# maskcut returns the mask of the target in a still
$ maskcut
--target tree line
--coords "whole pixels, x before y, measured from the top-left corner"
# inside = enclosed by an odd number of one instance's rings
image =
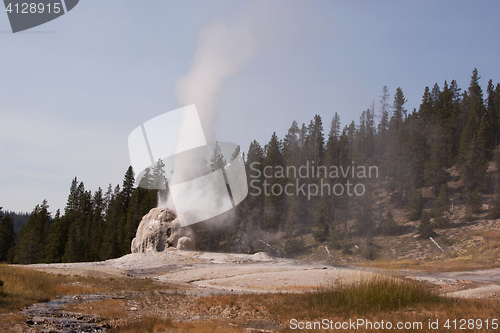
[[[308,125],[294,121],[284,138],[279,140],[275,132],[268,143],[263,146],[255,141],[251,143],[246,156],[247,174],[252,172],[251,164],[260,167],[260,176],[266,167],[270,175],[283,166],[304,166],[309,160],[318,165],[349,167],[353,165],[378,166],[379,178],[364,180],[367,191],[365,195],[325,195],[309,198],[303,194],[289,196],[272,194],[248,197],[237,209],[238,218],[229,235],[235,249],[244,252],[263,250],[289,255],[301,250],[301,234],[314,230],[315,239],[348,253],[352,237],[356,236],[368,239],[376,234],[395,235],[402,232],[389,210],[377,215],[375,207],[378,190],[382,187],[389,193],[393,207],[407,210],[409,220],[421,220],[418,232],[424,238],[434,235],[434,228],[445,228],[451,225],[446,213],[450,205],[447,183],[449,168],[456,165],[462,182],[460,197],[467,207],[467,219],[471,220],[481,207],[480,195],[497,191],[487,174],[488,162],[494,158],[494,151],[500,142],[500,85],[488,81],[486,98],[479,83],[480,76],[474,68],[468,89],[462,92],[455,81],[445,82],[441,88],[437,83],[431,88],[425,87],[420,108],[409,111],[404,107],[407,101],[401,88],[397,88],[392,98],[387,87],[383,87],[378,105],[373,104],[362,113],[358,123],[352,122],[342,127],[338,113],[333,114],[327,134],[323,128],[323,119],[317,114]],[[262,230],[282,233],[281,241],[272,243],[243,237],[247,234],[258,234]],[[430,186],[436,195],[430,213],[425,213],[421,187]],[[325,175],[324,179],[312,178],[306,181],[319,185],[328,182],[331,187],[346,181],[346,178],[332,178]],[[500,218],[500,204],[497,200],[491,203],[490,218]],[[287,179],[275,178],[268,180],[270,188],[277,183],[296,182],[293,175]]]
[[[37,263],[96,261],[119,257],[130,252],[130,245],[142,216],[157,204],[157,192],[134,186],[134,172],[130,166],[125,174],[122,186],[109,186],[105,192],[100,188],[93,193],[85,188],[84,183],[75,178],[72,181],[68,198],[63,215],[58,209],[53,218],[49,210],[49,206],[46,200],[34,208],[18,235],[14,233],[12,221],[10,214],[4,214],[0,228],[0,261],[28,264]]]
[[[448,169],[456,164],[462,183],[460,196],[466,204],[469,219],[479,211],[481,193],[494,193],[497,189],[487,176],[488,161],[499,158],[493,153],[500,142],[500,85],[488,82],[485,98],[480,84],[478,70],[474,69],[468,89],[462,92],[455,80],[425,88],[419,108],[408,112],[405,106],[407,101],[401,88],[397,88],[392,97],[388,88],[384,86],[379,101],[362,112],[358,123],[352,122],[342,127],[338,113],[333,114],[326,132],[321,115],[317,115],[306,125],[293,121],[286,135],[281,140],[274,132],[267,144],[251,142],[244,159],[251,192],[251,181],[266,182],[270,189],[306,181],[308,185],[335,187],[356,179],[350,172],[339,178],[329,177],[325,169],[315,169],[319,176],[306,179],[294,173],[281,177],[266,177],[289,167],[296,170],[302,167],[335,166],[345,168],[356,166],[377,166],[377,177],[363,179],[365,195],[307,195],[299,191],[291,195],[274,193],[250,195],[238,206],[226,214],[194,226],[201,250],[243,252],[250,253],[261,250],[283,255],[293,255],[303,247],[302,235],[313,230],[315,240],[349,252],[350,238],[357,236],[368,239],[377,234],[394,235],[401,232],[390,211],[377,215],[375,197],[381,187],[388,191],[393,207],[406,209],[410,220],[421,220],[418,232],[423,237],[433,236],[435,228],[450,227],[446,213],[450,205],[447,185]],[[0,228],[0,261],[23,263],[93,261],[115,258],[130,252],[130,245],[142,216],[157,204],[158,191],[144,189],[164,180],[162,165],[160,160],[140,181],[142,187],[136,187],[132,167],[126,171],[122,185],[90,193],[76,177],[72,182],[64,214],[58,210],[52,218],[46,201],[36,206],[19,233],[14,233],[10,214],[4,214]],[[424,212],[421,187],[430,186],[437,197],[429,214]],[[208,169],[218,168],[226,162],[216,148],[208,164]],[[500,218],[500,203],[492,202],[490,214],[492,218]],[[165,196],[168,188],[160,194]]]

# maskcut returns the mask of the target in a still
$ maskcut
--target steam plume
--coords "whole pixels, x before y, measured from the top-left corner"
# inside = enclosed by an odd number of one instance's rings
[[[238,72],[242,66],[250,57],[253,52],[254,46],[254,41],[253,36],[250,31],[246,26],[240,26],[233,28],[229,28],[221,24],[217,24],[205,28],[201,31],[199,44],[192,63],[191,67],[184,77],[177,82],[176,89],[176,93],[179,101],[183,106],[192,104],[196,104],[206,136],[207,141],[213,140],[212,126],[217,114],[216,107],[216,99],[224,80],[228,77]]]
[[[207,142],[213,140],[213,124],[217,116],[216,100],[225,79],[237,73],[252,54],[254,49],[254,39],[252,34],[246,26],[242,25],[232,28],[226,26],[222,24],[215,24],[204,28],[201,32],[198,47],[189,70],[176,84],[176,94],[181,106],[196,104]],[[174,159],[174,172],[171,178],[173,180],[185,178],[188,173],[193,172],[196,163],[185,159],[181,160]],[[170,197],[164,202],[159,195],[158,206],[174,208]],[[177,145],[185,144],[190,138],[181,135],[178,139]],[[183,119],[180,127],[189,126],[189,119]]]

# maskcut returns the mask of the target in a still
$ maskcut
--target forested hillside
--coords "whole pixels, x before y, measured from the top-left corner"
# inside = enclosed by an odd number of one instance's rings
[[[422,238],[432,236],[435,229],[451,227],[447,212],[451,207],[447,183],[450,167],[458,170],[460,199],[467,206],[465,220],[472,220],[477,213],[482,194],[496,194],[499,185],[488,176],[488,162],[498,160],[494,150],[500,143],[500,85],[489,80],[485,95],[479,83],[480,75],[474,69],[468,89],[461,90],[454,80],[441,86],[425,87],[419,110],[406,110],[403,89],[397,88],[392,96],[387,87],[383,87],[380,100],[361,113],[359,122],[342,125],[338,113],[316,115],[308,125],[294,122],[282,140],[274,133],[267,144],[252,141],[245,156],[250,195],[229,214],[194,226],[202,250],[248,252],[260,250],[272,251],[274,255],[295,255],[303,249],[302,234],[313,233],[316,242],[338,248],[346,247],[351,237],[372,237],[376,235],[395,235],[402,231],[390,212],[375,209],[382,188],[394,208],[405,210],[408,221],[420,221],[418,231]],[[12,242],[13,228],[9,215],[4,216],[0,229],[0,261],[22,263],[92,261],[108,259],[129,253],[131,241],[142,216],[157,204],[157,191],[135,187],[133,169],[128,168],[122,185],[91,193],[75,178],[72,183],[65,211],[51,215],[46,200],[37,206],[20,232]],[[433,189],[433,198],[430,209],[424,209],[422,191],[424,187]],[[500,194],[489,207],[489,218],[500,218]],[[154,182],[162,175],[157,164],[142,181]],[[311,189],[340,190],[333,194],[312,194]],[[296,171],[302,167],[310,170],[306,177]],[[281,190],[289,184],[292,195],[285,195]],[[337,167],[337,177],[333,173],[332,165]],[[323,125],[323,117],[328,120],[329,125]],[[306,184],[304,191],[300,190],[301,184]],[[356,184],[363,184],[354,192]]]
[[[5,215],[9,215],[11,218],[13,222],[14,226],[14,230],[16,233],[20,232],[20,231],[28,219],[30,214],[28,213],[9,211],[3,211],[0,206],[0,218],[1,218]]]

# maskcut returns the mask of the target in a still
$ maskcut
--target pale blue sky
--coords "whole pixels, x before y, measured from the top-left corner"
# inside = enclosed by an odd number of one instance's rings
[[[308,123],[316,113],[322,115],[326,131],[334,113],[339,112],[343,126],[355,119],[375,100],[377,104],[383,86],[387,85],[392,93],[400,86],[408,100],[407,109],[418,108],[425,86],[456,79],[462,89],[467,88],[473,68],[478,67],[484,91],[489,78],[500,83],[499,48],[500,24],[498,18],[500,3],[496,1],[240,1],[192,1],[82,0],[75,9],[58,19],[23,33],[11,34],[6,13],[0,13],[0,204],[6,209],[29,212],[45,198],[54,212],[65,205],[71,180],[76,176],[91,190],[120,183],[129,164],[127,141],[129,133],[144,121],[182,106],[175,95],[175,83],[188,71],[198,45],[200,31],[207,25],[223,24],[229,27],[244,25],[251,31],[255,42],[254,53],[238,72],[224,81],[217,102],[218,116],[213,129],[217,140],[238,143],[245,151],[253,138],[265,145],[274,131],[282,138],[293,120]]]

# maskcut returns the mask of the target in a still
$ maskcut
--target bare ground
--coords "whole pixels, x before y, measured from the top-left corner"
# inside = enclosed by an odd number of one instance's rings
[[[231,295],[273,293],[301,292],[325,286],[353,283],[363,278],[390,272],[382,268],[339,265],[326,261],[316,263],[304,260],[273,258],[262,252],[253,255],[179,251],[171,249],[164,252],[138,253],[102,262],[58,264],[43,264],[29,265],[30,268],[54,274],[87,276],[115,280],[125,277],[146,278],[156,281],[156,287],[146,291],[120,291],[100,293],[94,295],[68,296],[46,303],[36,304],[18,313],[0,314],[0,328],[10,332],[66,332],[61,327],[71,327],[76,332],[84,332],[83,328],[89,328],[96,332],[104,332],[115,327],[121,328],[149,317],[166,318],[165,327],[176,327],[173,331],[197,332],[209,325],[216,331],[222,327],[227,332],[275,332],[284,329],[283,323],[272,315],[264,304],[245,301],[235,304]],[[462,298],[500,300],[500,268],[484,270],[453,272],[417,272],[413,270],[398,270],[398,275],[424,282],[443,295]],[[202,296],[220,295],[221,299],[217,301]],[[52,303],[57,306],[51,308]]]
[[[137,253],[102,262],[59,264],[38,264],[28,266],[38,270],[56,274],[105,277],[126,276],[149,278],[157,281],[176,285],[178,290],[193,295],[201,295],[227,293],[299,292],[316,288],[354,281],[363,276],[387,272],[376,269],[332,264],[327,262],[317,263],[281,258],[273,258],[262,252],[251,255],[180,251],[171,249],[164,252]],[[407,277],[431,283],[444,294],[459,297],[500,299],[500,268],[493,269],[457,272],[423,273],[408,270],[399,273]]]

